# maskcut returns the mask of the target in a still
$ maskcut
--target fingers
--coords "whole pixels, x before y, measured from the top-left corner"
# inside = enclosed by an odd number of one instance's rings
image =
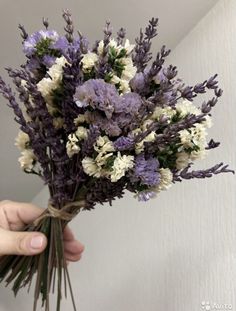
[[[83,251],[84,251],[84,245],[78,241],[74,240],[75,241],[66,242],[64,243],[64,247],[65,255],[67,260],[75,262],[75,261],[79,261],[81,259]]]
[[[44,209],[38,207],[32,204],[28,203],[22,203],[11,201],[6,200],[1,202],[0,203],[0,227],[1,227],[5,229],[12,230],[16,231],[22,229],[25,225],[30,223],[34,221],[35,219],[41,215],[44,210]]]
[[[34,232],[18,232],[8,231],[0,228],[0,237],[1,235],[0,244],[0,255],[23,255],[30,256],[38,254],[42,252],[45,248],[47,244],[47,239],[42,233]]]
[[[84,246],[80,241],[76,240],[71,230],[68,226],[66,226],[63,233],[64,241],[64,246],[65,256],[68,261],[72,261],[75,262],[80,260],[85,247]]]

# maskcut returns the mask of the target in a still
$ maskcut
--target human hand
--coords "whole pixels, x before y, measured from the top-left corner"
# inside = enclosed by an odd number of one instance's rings
[[[34,221],[39,216],[40,216],[44,210],[30,203],[21,203],[5,200],[0,202],[0,256],[5,255],[26,255],[30,256],[40,254],[46,247],[47,243],[47,239],[45,235],[39,232],[19,232],[26,225]],[[65,257],[67,261],[76,261],[80,260],[84,247],[79,241],[75,240],[73,233],[68,226],[65,227],[63,238],[64,236],[64,241]]]

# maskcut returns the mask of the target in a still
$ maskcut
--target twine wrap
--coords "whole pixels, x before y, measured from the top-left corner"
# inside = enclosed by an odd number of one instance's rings
[[[67,203],[61,208],[60,209],[56,208],[52,205],[51,201],[49,199],[48,207],[42,214],[42,215],[37,218],[34,222],[33,224],[36,226],[45,218],[51,217],[53,218],[57,218],[66,222],[69,222],[79,213],[80,209],[84,207],[86,203],[85,200],[76,201]]]

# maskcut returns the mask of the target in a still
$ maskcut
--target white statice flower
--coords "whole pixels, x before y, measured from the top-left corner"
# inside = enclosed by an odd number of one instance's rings
[[[131,91],[129,84],[129,81],[122,79],[120,79],[120,87],[119,89],[123,94],[128,93]]]
[[[56,59],[55,64],[51,66],[47,73],[49,77],[45,78],[42,79],[37,85],[38,90],[40,91],[42,95],[45,99],[48,104],[51,103],[51,97],[52,91],[56,90],[62,81],[63,72],[63,68],[68,62],[64,56],[61,57]]]
[[[63,128],[64,124],[64,118],[58,117],[57,118],[53,118],[53,124],[56,129],[58,129]]]
[[[169,168],[162,168],[159,170],[160,176],[160,182],[157,186],[152,188],[155,192],[158,192],[169,189],[171,187],[173,179],[173,175]]]
[[[58,113],[58,108],[54,105],[51,103],[50,104],[46,103],[46,104],[49,114],[53,116]],[[49,100],[49,97],[48,98]]]
[[[29,144],[30,140],[28,134],[22,131],[19,131],[19,132],[15,140],[15,146],[17,146],[19,150],[24,151],[26,148],[27,150],[27,145]]]
[[[115,39],[111,39],[109,43],[109,47],[113,47],[118,52],[120,52],[120,50],[125,49],[128,56],[131,52],[132,52],[135,46],[136,45],[130,44],[130,42],[127,38],[123,47],[123,45],[118,45],[117,41]],[[101,40],[98,45],[98,49],[97,50],[99,55],[103,55],[102,54],[104,50],[104,42],[105,41]]]
[[[112,79],[111,77],[110,83],[115,85],[119,84],[119,90],[120,90],[122,94],[127,93],[131,91],[129,84],[129,81],[125,80],[124,80],[120,78],[114,74],[113,73]]]
[[[99,153],[104,154],[106,153],[115,151],[114,145],[113,144],[108,137],[108,136],[104,135],[106,136],[99,136],[97,139],[95,144],[94,145],[94,149]]]
[[[179,113],[181,117],[185,117],[187,114],[191,114],[198,115],[201,113],[201,110],[195,106],[192,102],[186,99],[184,99],[184,100],[176,104],[176,111],[179,112]]]
[[[125,175],[125,174],[129,169],[133,168],[134,164],[134,156],[130,156],[124,155],[122,157],[119,151],[118,154],[113,164],[111,173],[110,174],[111,182],[116,182]]]
[[[196,123],[193,127],[187,130],[186,129],[179,132],[180,134],[180,138],[182,146],[182,149],[188,148],[192,148],[196,146],[197,146],[199,150],[194,150],[190,152],[189,159],[193,161],[199,159],[203,159],[205,158],[207,154],[207,150],[205,149],[207,146],[207,135],[206,124],[198,123]]]
[[[206,147],[206,139],[207,133],[206,128],[203,124],[199,123],[197,123],[194,125],[195,126],[188,129],[181,130],[179,133],[180,135],[181,143],[184,147],[189,148],[191,148],[195,146],[204,147]]]
[[[82,161],[82,166],[84,171],[87,175],[97,177],[97,178],[101,177],[102,173],[102,168],[98,166],[95,160],[89,157],[85,157]]]
[[[129,83],[129,80],[127,80],[117,77],[119,76],[113,75],[110,82],[115,85],[118,84],[120,85],[119,89],[122,93],[123,94],[127,93],[131,91]]]
[[[156,135],[155,131],[153,131],[148,135],[140,142],[135,145],[135,150],[136,154],[140,154],[143,150],[144,152],[144,143],[147,142],[151,142],[155,141],[156,137]]]
[[[74,123],[77,127],[78,126],[82,123],[86,122],[86,118],[84,114],[81,114],[77,116],[78,117],[74,119]]]
[[[82,65],[83,71],[86,72],[90,71],[95,65],[98,60],[98,56],[97,54],[92,52],[88,52],[86,55],[85,53],[81,61]]]
[[[100,166],[101,168],[106,164],[108,159],[113,156],[113,153],[109,153],[103,154],[104,153],[99,153],[95,159],[95,161],[99,168]],[[105,171],[104,172],[105,174]]]
[[[118,56],[121,50],[126,50],[126,55],[118,59],[119,62],[124,65],[124,68],[121,74],[118,78],[116,70],[113,70],[111,73],[112,76],[110,82],[111,83],[115,85],[119,84],[119,90],[122,94],[127,93],[131,91],[129,84],[130,80],[134,77],[137,71],[137,69],[134,65],[132,59],[132,57],[130,57],[130,53],[131,53],[135,46],[130,44],[129,40],[126,40],[124,46],[122,45],[118,45],[117,41],[113,39],[109,42],[109,48],[114,48]],[[98,55],[102,54],[104,50],[104,42],[100,41],[98,45]]]
[[[153,120],[149,119],[148,119],[144,121],[141,126],[142,131],[146,131],[148,127],[152,124],[153,124]]]
[[[79,140],[83,140],[87,139],[88,135],[88,129],[84,128],[86,127],[80,126],[79,126],[76,131],[75,133],[77,137]]]
[[[190,129],[186,129],[179,131],[179,132],[181,143],[184,147],[190,148],[194,147],[193,140],[192,142],[193,137],[192,133],[191,128]]]
[[[183,169],[187,167],[189,163],[190,155],[187,153],[183,151],[184,152],[181,152],[177,153],[176,166],[177,169],[179,170]]]
[[[125,67],[122,73],[121,78],[123,80],[125,80],[130,81],[135,75],[137,71],[137,69],[133,64],[132,58],[130,57],[126,57],[121,59],[121,63],[125,65]]]
[[[175,109],[173,109],[170,107],[166,107],[162,108],[160,107],[156,107],[152,115],[151,114],[151,119],[153,120],[157,120],[157,121],[162,117],[160,116],[164,116],[166,117],[170,120],[176,113]]]
[[[126,39],[124,46],[124,47],[126,50],[127,54],[130,54],[133,50],[135,47],[135,45],[134,44],[130,44],[130,43],[129,39]]]
[[[80,146],[78,144],[79,140],[75,134],[73,133],[68,136],[68,140],[66,145],[67,153],[67,154],[70,158],[75,154],[79,153],[80,149]]]
[[[205,121],[203,121],[200,123],[208,129],[212,127],[213,126],[213,122],[211,117],[208,115],[205,116]]]
[[[204,158],[207,156],[208,152],[209,151],[204,148],[202,148],[198,151],[192,151],[190,155],[190,160],[193,161],[206,159]]]
[[[35,164],[36,158],[36,157],[32,149],[27,149],[23,151],[22,150],[21,156],[18,161],[19,161],[20,165],[22,169],[29,172],[32,171],[33,168]]]

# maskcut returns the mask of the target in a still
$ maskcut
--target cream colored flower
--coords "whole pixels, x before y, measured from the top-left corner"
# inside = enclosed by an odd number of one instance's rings
[[[130,42],[127,38],[124,45],[124,47],[126,50],[127,54],[130,54],[133,50],[135,47],[135,45],[134,44],[130,44]]]
[[[90,52],[86,54],[85,54],[82,59],[81,61],[83,66],[83,71],[85,71],[86,72],[91,70],[95,65],[98,60],[98,57],[96,53]]]
[[[114,153],[108,153],[104,155],[103,153],[99,153],[95,159],[95,161],[98,166],[99,167],[103,168],[101,167],[104,166],[107,162],[108,158],[109,158],[114,155],[112,154]]]
[[[137,71],[137,69],[133,64],[132,58],[130,57],[125,58],[121,59],[122,64],[126,65],[125,66],[124,70],[123,71],[121,76],[121,80],[125,80],[130,81],[135,75]]]
[[[144,152],[144,143],[147,142],[151,142],[155,141],[156,137],[156,135],[155,131],[153,131],[148,135],[140,142],[135,145],[135,150],[136,154],[140,154],[143,150]]]
[[[173,179],[173,175],[169,168],[161,168],[159,172],[160,172],[160,183],[155,187],[151,189],[157,192],[158,192],[169,189],[171,187]]]
[[[148,127],[152,124],[153,124],[153,120],[149,119],[145,120],[141,126],[142,131],[146,131]]]
[[[200,109],[195,106],[194,105],[192,102],[185,99],[185,100],[182,101],[176,104],[176,111],[179,112],[181,117],[185,117],[187,114],[191,114],[198,115],[201,113]]]
[[[78,144],[79,141],[76,135],[73,133],[68,136],[68,140],[66,145],[67,153],[67,154],[70,158],[75,154],[79,153],[80,149],[80,146]]]
[[[204,148],[202,148],[198,151],[192,151],[190,155],[190,160],[193,161],[205,159],[205,158],[207,155],[209,151]]]
[[[85,157],[82,161],[82,165],[85,173],[90,176],[93,176],[98,178],[101,177],[102,170],[101,167],[98,166],[94,159],[93,159],[89,157]]]
[[[79,140],[83,140],[87,139],[88,135],[88,131],[85,127],[81,126],[80,125],[77,129],[76,133],[75,133],[77,137]]]
[[[78,114],[78,117],[74,119],[74,124],[77,126],[79,126],[79,124],[84,123],[86,120],[86,118],[84,114],[80,114],[79,116]]]
[[[119,90],[124,94],[130,92],[131,90],[129,85],[129,81],[122,79],[120,81],[120,86]]]
[[[104,42],[105,41],[101,40],[98,45],[98,49],[97,50],[99,55],[103,55],[102,54],[104,50]]]
[[[159,120],[161,116],[163,116],[168,117],[169,121],[170,121],[170,120],[176,113],[176,111],[170,107],[160,108],[162,107],[156,107],[151,117],[152,120]]]
[[[118,154],[114,162],[110,176],[111,178],[111,182],[115,182],[117,181],[124,176],[125,176],[126,171],[134,167],[134,156],[130,156],[124,155],[122,157],[119,151]]]
[[[205,116],[205,121],[202,121],[201,124],[207,128],[209,129],[210,128],[213,126],[213,122],[211,117],[208,115]]]
[[[23,151],[22,150],[21,156],[18,161],[19,161],[20,165],[22,169],[28,171],[32,171],[33,168],[35,164],[36,158],[35,154],[34,154],[32,149],[27,149]]]
[[[63,128],[64,124],[64,119],[60,117],[56,117],[58,118],[53,118],[53,124],[56,129],[58,129]]]
[[[114,145],[113,144],[108,137],[108,136],[104,135],[106,136],[99,136],[97,139],[95,144],[94,145],[94,149],[99,153],[104,154],[108,152],[112,152],[115,151]]]
[[[30,141],[28,134],[22,131],[19,131],[18,135],[15,140],[15,146],[17,146],[19,150],[24,151],[27,147],[27,146]]]
[[[40,91],[43,97],[44,97],[48,104],[50,104],[52,99],[51,98],[52,91],[56,90],[60,84],[62,80],[63,72],[63,67],[68,63],[65,57],[63,56],[61,57],[56,59],[55,63],[48,71],[48,78],[43,78],[37,85],[38,90]]]
[[[176,167],[179,171],[180,170],[187,167],[188,166],[190,157],[188,153],[184,152],[179,152],[181,153],[177,153]]]

